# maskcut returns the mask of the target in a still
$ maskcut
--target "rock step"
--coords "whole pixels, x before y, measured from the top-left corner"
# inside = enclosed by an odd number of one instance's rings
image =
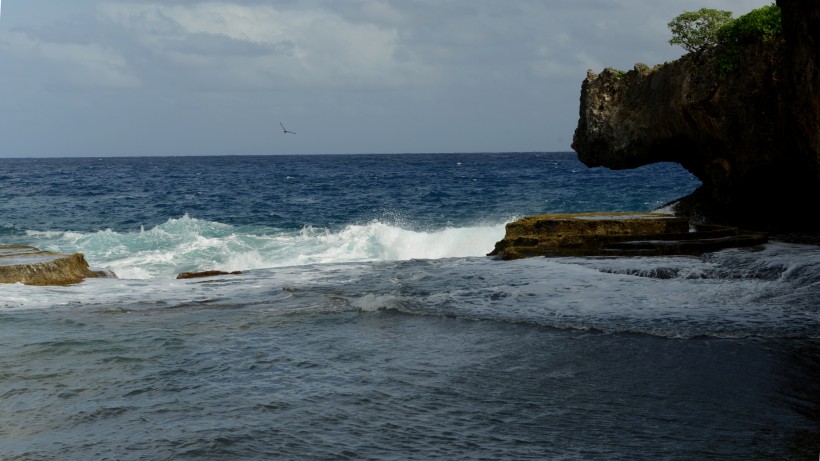
[[[670,240],[666,239],[627,241],[608,244],[603,247],[604,254],[608,253],[620,256],[649,256],[672,255],[688,255],[697,256],[709,252],[717,251],[728,248],[745,247],[760,245],[767,242],[767,237],[763,234],[749,233],[713,238],[690,238],[682,240]]]
[[[29,285],[65,285],[78,283],[88,278],[94,278],[102,275],[91,270],[83,255],[79,253],[67,254],[43,251],[31,246],[0,245],[0,283],[21,283]]]

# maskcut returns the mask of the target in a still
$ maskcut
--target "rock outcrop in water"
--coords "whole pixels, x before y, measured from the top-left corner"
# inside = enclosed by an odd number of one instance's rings
[[[742,47],[733,71],[721,70],[719,58],[725,50],[717,48],[698,54],[689,54],[676,61],[651,68],[641,64],[626,73],[607,68],[599,74],[590,71],[582,85],[580,115],[572,146],[584,164],[615,169],[633,168],[657,162],[677,162],[700,179],[703,186],[676,204],[676,212],[700,222],[720,223],[767,231],[802,231],[819,229],[815,215],[820,206],[820,36],[820,1],[777,0],[783,14],[783,38]]]
[[[616,213],[555,214],[526,217],[507,225],[504,239],[498,242],[490,256],[508,260],[536,256],[649,256],[672,255],[697,255],[730,247],[758,245],[767,242],[766,234],[741,232],[734,228],[725,226],[691,226],[687,218],[655,213]]]
[[[29,285],[66,285],[80,282],[87,278],[101,277],[101,274],[91,270],[83,255],[78,253],[72,254],[66,254],[43,251],[29,246],[16,246],[0,245],[0,283],[23,283]]]

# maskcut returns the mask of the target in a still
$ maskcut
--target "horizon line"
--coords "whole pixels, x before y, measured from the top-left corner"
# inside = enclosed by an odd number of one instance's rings
[[[357,153],[353,152],[341,153],[320,153],[300,154],[296,153],[276,154],[183,154],[129,155],[106,154],[100,155],[77,155],[55,156],[22,156],[8,157],[0,156],[0,161],[5,160],[72,159],[137,158],[167,158],[190,157],[260,157],[293,156],[352,156],[359,155],[363,156],[386,155],[479,155],[502,154],[578,154],[574,151],[547,151],[537,150],[535,151],[470,151],[448,152],[371,152]]]

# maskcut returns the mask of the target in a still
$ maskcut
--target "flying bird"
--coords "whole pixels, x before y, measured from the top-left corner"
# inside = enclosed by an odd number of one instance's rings
[[[287,130],[280,121],[280,126],[281,126],[283,130],[283,134],[288,134],[288,133],[292,134],[296,134],[295,132]]]

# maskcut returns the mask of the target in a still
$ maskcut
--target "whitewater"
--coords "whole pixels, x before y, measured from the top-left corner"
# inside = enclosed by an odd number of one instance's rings
[[[308,226],[298,230],[284,231],[257,227],[237,226],[201,220],[184,215],[147,230],[123,234],[109,229],[92,233],[41,231],[27,231],[26,235],[46,249],[84,253],[89,260],[123,278],[143,279],[172,277],[183,272],[213,269],[232,271],[314,264],[363,261],[385,261],[415,259],[432,259],[485,255],[504,234],[504,224],[442,229],[428,232],[411,230],[377,221],[359,225],[349,225],[336,232]]]

